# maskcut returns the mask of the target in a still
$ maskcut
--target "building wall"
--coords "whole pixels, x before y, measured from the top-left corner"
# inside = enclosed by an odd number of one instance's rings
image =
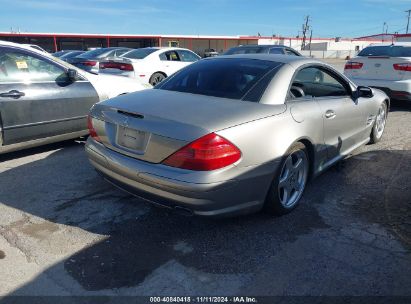
[[[310,40],[306,41],[306,45],[305,50],[309,50],[311,45],[311,51],[357,51],[361,50],[365,47],[372,43],[380,42],[381,41],[369,40],[343,40],[337,41],[333,39],[314,39],[310,45],[309,41]],[[278,44],[288,46],[300,51],[302,46],[302,38],[274,38],[268,39],[259,39],[258,44],[262,45],[265,44]]]
[[[401,36],[396,38],[396,41],[401,42],[411,42],[411,35],[409,36]]]
[[[177,36],[175,37],[163,35],[157,36],[144,35],[140,36],[136,35],[122,36],[117,35],[77,34],[56,34],[50,33],[46,34],[26,33],[0,33],[0,40],[5,40],[23,43],[37,44],[50,52],[57,50],[68,49],[78,49],[87,50],[91,48],[114,46],[119,46],[135,48],[155,46],[161,46],[165,47],[173,43],[177,46],[190,49],[202,56],[203,56],[206,49],[213,49],[220,53],[224,52],[228,49],[239,45],[256,44],[277,44],[289,46],[299,51],[302,49],[302,38],[282,37],[221,36]],[[305,50],[311,49],[311,51],[357,52],[372,43],[379,43],[382,41],[369,38],[348,40],[350,39],[342,39],[338,41],[334,39],[324,39],[312,38],[311,46],[307,40]],[[411,35],[404,37],[398,37],[398,41],[411,41]]]

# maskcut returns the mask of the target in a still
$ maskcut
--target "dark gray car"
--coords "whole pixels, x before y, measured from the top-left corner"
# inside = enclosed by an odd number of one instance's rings
[[[128,48],[117,47],[111,47],[107,48],[101,48],[89,51],[66,61],[71,64],[83,70],[94,73],[98,73],[99,69],[99,62],[108,58],[115,58],[133,49]]]
[[[292,48],[282,45],[240,45],[242,46],[234,47],[226,51],[223,55],[229,55],[250,54],[278,54],[296,56],[302,56],[301,54]]]
[[[0,154],[38,145],[81,136],[87,134],[87,124],[86,116],[90,107],[95,103],[122,94],[143,89],[145,88],[134,80],[121,77],[105,75],[94,75],[80,70],[48,54],[18,44],[6,42],[0,42]]]
[[[58,57],[59,58],[62,60],[67,62],[73,58],[78,56],[84,53],[85,53],[85,51],[77,50],[73,50],[75,51],[70,51],[65,53]]]

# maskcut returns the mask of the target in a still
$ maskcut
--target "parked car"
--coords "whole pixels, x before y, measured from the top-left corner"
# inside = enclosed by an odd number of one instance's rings
[[[107,48],[100,48],[88,51],[78,56],[68,59],[67,62],[83,70],[94,73],[99,73],[99,63],[104,60],[108,58],[114,58],[119,56],[133,49],[128,48],[119,47],[111,47]]]
[[[142,48],[130,51],[114,59],[108,59],[100,64],[100,72],[109,74],[125,76],[138,79],[144,83],[148,83],[154,86],[156,85],[172,74],[198,60],[202,58],[188,49],[170,47],[166,48],[150,47],[148,48]]]
[[[78,50],[61,50],[56,52],[55,52],[51,54],[53,56],[58,58],[68,53],[73,52]]]
[[[24,44],[22,45],[27,46],[36,50],[46,53],[48,53],[46,50],[39,46],[34,44]]]
[[[301,54],[292,48],[284,46],[285,45],[242,45],[240,46],[234,47],[226,51],[223,55],[227,55],[250,54],[279,54],[295,56],[302,56]]]
[[[411,43],[403,42],[396,42],[387,44],[375,44],[365,48],[355,57],[347,62],[345,66],[344,74],[356,83],[360,85],[365,85],[381,89],[388,94],[391,98],[395,99],[411,101]]]
[[[304,57],[276,55],[239,55],[214,57],[201,60],[183,69],[151,90],[129,94],[98,103],[92,108],[89,118],[90,136],[85,149],[93,166],[110,182],[129,192],[146,199],[186,213],[208,216],[232,215],[259,210],[264,207],[271,212],[284,214],[296,207],[302,195],[309,177],[317,175],[349,154],[356,148],[369,142],[374,143],[380,140],[383,134],[389,106],[389,99],[384,92],[366,87],[358,87],[347,78],[325,63]],[[323,74],[322,81],[312,82],[305,80],[307,72],[314,75],[319,72]]]
[[[59,59],[67,62],[68,61],[75,57],[76,57],[84,53],[85,53],[85,51],[75,50],[77,51],[73,51],[67,52],[58,57]]]
[[[206,49],[204,52],[204,58],[212,57],[217,56],[220,54],[214,49]]]
[[[87,51],[79,50],[63,50],[50,54],[55,57],[60,58],[63,56],[65,56],[71,54],[71,55],[75,54],[75,56],[77,56],[81,54],[86,52]]]
[[[145,87],[140,83],[119,77],[104,75],[94,75],[80,70],[50,55],[23,45],[7,42],[0,42],[0,154],[25,148],[81,136],[88,133],[86,121],[88,111],[94,103],[125,93],[144,89]]]

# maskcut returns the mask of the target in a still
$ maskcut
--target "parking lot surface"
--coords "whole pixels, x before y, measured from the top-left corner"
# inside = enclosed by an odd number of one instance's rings
[[[307,188],[300,206],[290,214],[280,217],[257,214],[239,218],[214,220],[196,217],[185,217],[164,209],[160,209],[116,189],[99,177],[89,164],[84,151],[84,141],[70,141],[0,156],[0,295],[267,295],[411,295],[411,106],[395,104],[390,113],[385,134],[381,143],[360,148],[350,157],[312,181]]]

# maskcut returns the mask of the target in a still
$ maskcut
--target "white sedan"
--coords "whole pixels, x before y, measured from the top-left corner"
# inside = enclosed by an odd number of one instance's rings
[[[147,48],[142,48],[130,51],[115,59],[108,60],[100,63],[100,68],[99,73],[104,73],[129,77],[138,79],[143,83],[148,83],[154,86],[169,76],[192,63],[202,58],[188,49],[178,48],[167,48],[149,47]]]
[[[395,42],[397,43],[374,44],[365,48],[354,58],[347,62],[345,66],[344,74],[352,80],[358,85],[374,87],[382,90],[390,97],[394,99],[411,101],[411,43],[403,42]]]

